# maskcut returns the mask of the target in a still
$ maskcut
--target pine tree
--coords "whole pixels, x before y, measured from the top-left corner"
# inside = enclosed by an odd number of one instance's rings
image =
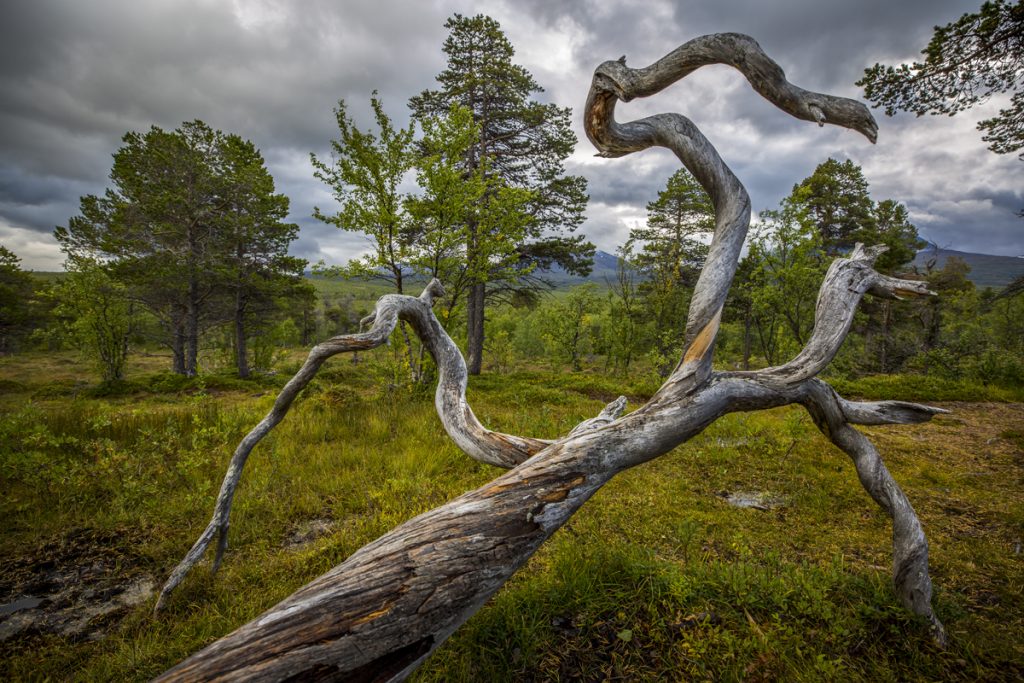
[[[20,341],[32,328],[32,310],[31,303],[35,289],[32,275],[20,268],[21,259],[6,247],[0,244],[0,354],[8,353],[16,349]]]
[[[437,78],[439,89],[426,91],[412,98],[409,105],[418,120],[446,114],[454,103],[469,110],[480,131],[478,142],[467,150],[461,164],[469,174],[484,166],[488,175],[499,178],[504,186],[529,192],[529,209],[523,216],[524,238],[516,244],[521,285],[529,285],[528,276],[535,267],[546,267],[556,262],[571,273],[587,274],[592,262],[593,246],[578,236],[566,236],[583,221],[586,200],[586,183],[582,177],[564,175],[564,162],[577,142],[569,124],[570,110],[530,99],[543,90],[525,68],[513,63],[514,49],[495,19],[482,15],[467,17],[456,14],[444,25],[451,31],[442,48],[449,60],[446,68]],[[477,272],[467,294],[468,360],[470,374],[480,374],[484,337],[484,315],[488,294],[488,273]],[[490,241],[485,228],[472,220],[466,225],[469,262],[480,262],[477,251]]]
[[[687,170],[681,168],[670,177],[656,199],[647,205],[648,216],[646,226],[630,230],[629,245],[640,245],[632,262],[646,277],[640,288],[649,317],[654,323],[656,334],[655,344],[663,374],[671,370],[675,348],[684,329],[690,294],[707,253],[707,246],[697,238],[714,230],[715,210],[708,195]]]
[[[421,156],[417,161],[417,180],[422,193],[407,198],[406,205],[416,229],[416,247],[411,263],[415,271],[429,278],[438,278],[445,283],[448,303],[444,321],[450,320],[453,308],[473,284],[482,280],[492,287],[505,283],[515,283],[521,272],[519,246],[526,236],[533,192],[508,186],[496,175],[490,172],[489,157],[474,169],[465,169],[463,162],[467,153],[479,141],[480,133],[470,110],[454,104],[446,116],[432,116],[422,119],[423,136],[419,146]],[[471,233],[468,226],[475,226],[475,232]]]
[[[288,255],[288,246],[298,237],[298,225],[285,222],[291,204],[285,195],[275,193],[275,185],[259,151],[252,142],[235,135],[226,135],[220,149],[226,203],[219,239],[222,250],[219,265],[222,271],[223,291],[229,294],[227,305],[231,322],[235,362],[239,377],[248,378],[250,374],[248,339],[254,333],[259,334],[269,327],[276,313],[313,296],[310,285],[302,279],[306,261]]]
[[[877,64],[865,70],[865,76],[856,84],[864,87],[866,96],[875,106],[884,106],[886,114],[892,115],[899,111],[910,111],[916,114],[953,115],[988,100],[993,94],[1012,92],[1010,106],[999,111],[998,115],[980,122],[977,127],[985,133],[983,140],[990,143],[989,149],[997,153],[1010,153],[1024,149],[1024,50],[1024,2],[993,1],[983,4],[978,12],[964,14],[955,22],[938,27],[924,51],[925,61],[893,67]]]
[[[107,271],[155,316],[165,333],[161,340],[172,348],[174,372],[191,376],[197,375],[200,334],[225,320],[223,298],[226,284],[241,293],[254,279],[238,270],[251,267],[245,256],[254,241],[275,233],[273,250],[279,257],[296,233],[278,219],[287,212],[287,200],[274,192],[260,156],[250,144],[211,128],[201,121],[192,121],[169,133],[155,126],[145,133],[126,133],[123,147],[116,152],[110,178],[112,185],[102,197],[91,195],[81,198],[80,214],[54,232],[61,247],[71,258],[92,258],[107,265]],[[294,275],[298,262],[276,257],[262,260],[276,273]]]
[[[850,251],[861,235],[873,233],[874,227],[873,203],[868,194],[868,184],[860,167],[849,160],[842,162],[830,158],[817,167],[811,175],[793,188],[791,198],[806,207],[812,221],[819,230],[824,248],[829,254],[836,255]]]

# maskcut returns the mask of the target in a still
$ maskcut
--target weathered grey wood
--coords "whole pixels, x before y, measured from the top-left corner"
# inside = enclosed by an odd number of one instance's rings
[[[649,67],[630,70],[623,61],[603,63],[596,71],[584,116],[588,135],[604,156],[620,156],[656,145],[671,148],[709,193],[716,207],[716,228],[709,256],[694,291],[680,364],[648,403],[622,418],[622,397],[554,443],[491,432],[478,423],[465,400],[465,363],[428,306],[439,285],[432,283],[421,300],[391,295],[380,300],[369,333],[334,339],[314,349],[300,373],[285,387],[273,410],[236,451],[210,526],[165,587],[162,600],[200,556],[218,530],[224,538],[231,499],[242,464],[255,443],[282,418],[293,398],[330,354],[381,344],[399,319],[408,321],[437,362],[441,375],[435,403],[451,438],[472,457],[513,469],[484,486],[409,521],[355,552],[344,562],[254,620],[168,671],[160,680],[402,680],[463,623],[602,485],[620,471],[653,459],[693,437],[722,415],[797,403],[807,408],[822,432],[851,457],[864,488],[893,519],[894,585],[906,608],[927,619],[936,642],[946,642],[942,626],[932,610],[927,543],[917,515],[868,440],[850,425],[923,422],[942,410],[900,401],[859,403],[842,399],[815,375],[833,358],[848,332],[856,305],[866,292],[889,297],[928,294],[921,283],[880,276],[871,266],[882,248],[857,246],[851,256],[832,263],[820,290],[814,330],[806,347],[788,364],[755,372],[714,373],[710,362],[722,308],[748,227],[750,208],[744,189],[702,134],[682,115],[664,114],[621,125],[613,120],[615,101],[654,94],[706,63],[728,63],[742,72],[760,94],[797,118],[849,127],[874,140],[876,128],[866,108],[854,101],[807,92],[787,83],[781,70],[748,36],[721,34],[692,40]]]
[[[166,603],[167,597],[202,557],[214,538],[220,536],[212,568],[214,572],[218,569],[227,545],[231,505],[245,464],[254,447],[283,419],[295,398],[309,383],[326,360],[336,354],[373,349],[385,343],[399,320],[406,320],[412,325],[434,358],[439,369],[439,381],[435,396],[435,404],[447,433],[464,452],[479,461],[503,467],[513,467],[552,442],[546,440],[515,436],[489,430],[481,425],[465,398],[468,377],[465,363],[456,345],[445,332],[431,311],[434,300],[444,295],[444,288],[438,280],[432,280],[418,298],[399,295],[385,295],[377,302],[374,312],[362,321],[363,325],[372,323],[372,327],[364,333],[334,337],[314,347],[301,368],[282,390],[269,413],[243,438],[232,457],[219,493],[211,521],[181,562],[172,572],[161,591],[155,607],[158,612]]]

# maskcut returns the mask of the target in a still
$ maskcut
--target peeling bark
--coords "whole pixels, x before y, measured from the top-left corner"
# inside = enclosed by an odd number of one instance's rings
[[[271,412],[241,442],[231,461],[210,525],[172,574],[157,603],[158,609],[219,533],[216,568],[226,546],[231,501],[245,460],[258,441],[284,417],[292,401],[330,355],[382,345],[400,319],[408,322],[435,360],[440,374],[435,403],[447,433],[471,458],[512,469],[492,482],[409,521],[355,552],[344,562],[254,620],[168,671],[159,680],[402,680],[493,595],[539,546],[616,473],[660,456],[693,437],[724,414],[800,403],[808,410],[822,432],[851,457],[863,487],[893,520],[894,586],[905,607],[928,621],[936,643],[945,644],[944,629],[932,610],[927,543],[918,518],[871,443],[851,425],[921,423],[942,410],[911,403],[889,401],[865,403],[846,401],[816,376],[836,354],[851,325],[855,307],[866,292],[892,298],[930,294],[921,283],[881,276],[871,266],[884,247],[857,248],[831,265],[819,293],[814,328],[806,347],[789,363],[755,372],[714,373],[711,361],[721,313],[749,224],[750,206],[745,190],[700,131],[681,114],[661,114],[621,125],[613,119],[615,102],[655,94],[704,64],[727,63],[743,73],[758,92],[781,109],[804,120],[843,126],[874,140],[877,129],[866,107],[855,101],[805,91],[788,83],[782,71],[747,35],[719,34],[693,39],[645,69],[628,69],[624,59],[597,67],[584,115],[587,134],[603,156],[617,157],[658,145],[671,149],[710,194],[716,209],[716,232],[692,299],[680,362],[649,402],[625,417],[622,396],[556,442],[491,432],[479,423],[465,399],[467,365],[429,307],[444,289],[434,280],[419,298],[389,294],[378,301],[369,332],[330,339],[314,348],[296,376],[284,387]]]

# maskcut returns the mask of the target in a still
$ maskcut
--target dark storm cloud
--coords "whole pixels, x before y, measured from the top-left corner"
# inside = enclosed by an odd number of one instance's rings
[[[0,239],[36,268],[55,268],[61,259],[49,232],[75,212],[80,194],[102,192],[122,134],[156,125],[169,129],[194,118],[253,140],[263,152],[278,188],[292,199],[292,219],[302,227],[292,253],[314,261],[341,262],[367,248],[364,239],[312,220],[312,207],[333,208],[331,194],[312,177],[308,154],[328,155],[328,141],[337,134],[332,108],[341,97],[360,126],[370,123],[369,93],[378,89],[388,112],[400,122],[406,121],[408,97],[432,85],[443,64],[444,21],[453,13],[495,15],[517,49],[517,57],[547,90],[541,98],[575,108],[579,148],[567,168],[588,177],[592,199],[582,231],[608,251],[621,242],[678,164],[666,151],[649,151],[626,160],[596,160],[577,120],[594,65],[625,53],[634,67],[647,64],[688,38],[707,32],[736,31],[751,33],[799,86],[858,97],[854,83],[869,64],[914,58],[933,28],[977,7],[975,1],[818,3],[808,0],[650,3],[517,1],[414,3],[381,0],[358,2],[171,1],[156,2],[39,0],[8,9],[0,30]],[[797,122],[760,99],[738,74],[725,67],[709,67],[657,97],[621,106],[620,117],[636,118],[662,111],[680,111],[695,120],[749,189],[755,211],[772,206],[826,157],[850,158],[863,166],[875,196],[904,200],[925,236],[964,250],[1024,253],[1023,223],[1011,213],[1022,207],[1019,162],[987,152],[972,126],[981,113],[948,119],[880,118],[881,134],[877,148],[852,133]]]

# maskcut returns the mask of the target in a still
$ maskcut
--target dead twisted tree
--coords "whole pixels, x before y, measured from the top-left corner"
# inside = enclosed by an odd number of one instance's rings
[[[469,457],[512,469],[492,482],[407,522],[354,553],[348,559],[257,618],[166,672],[159,680],[402,680],[487,601],[570,516],[615,474],[659,456],[684,443],[725,413],[799,404],[807,409],[822,432],[851,457],[863,487],[893,519],[893,585],[906,608],[927,620],[935,641],[944,645],[945,633],[932,608],[927,543],[916,513],[869,440],[851,426],[924,422],[943,410],[899,401],[850,402],[815,376],[833,359],[850,328],[856,305],[866,292],[886,298],[929,294],[923,283],[889,278],[871,269],[883,247],[861,247],[830,265],[818,297],[814,330],[806,347],[786,365],[750,372],[713,372],[712,353],[722,311],[749,224],[750,202],[743,187],[695,125],[680,114],[661,114],[621,125],[613,119],[616,102],[655,94],[701,66],[716,63],[735,66],[762,96],[796,118],[850,128],[875,141],[877,127],[865,106],[852,100],[801,90],[787,82],[781,68],[750,37],[733,33],[695,38],[646,68],[631,69],[622,58],[597,67],[584,112],[587,135],[604,157],[617,157],[658,145],[672,150],[709,193],[716,209],[716,226],[708,258],[695,288],[685,333],[683,358],[650,402],[624,417],[625,398],[620,398],[555,442],[487,431],[477,420],[465,399],[467,373],[463,358],[430,309],[434,298],[444,294],[439,281],[431,282],[419,298],[390,294],[379,299],[368,332],[334,338],[315,347],[296,376],[285,386],[269,414],[243,440],[233,456],[210,524],[163,587],[157,609],[219,535],[214,569],[226,548],[230,506],[244,464],[254,445],[283,418],[295,397],[331,355],[381,346],[401,319],[410,324],[440,368],[435,404],[447,433]]]

